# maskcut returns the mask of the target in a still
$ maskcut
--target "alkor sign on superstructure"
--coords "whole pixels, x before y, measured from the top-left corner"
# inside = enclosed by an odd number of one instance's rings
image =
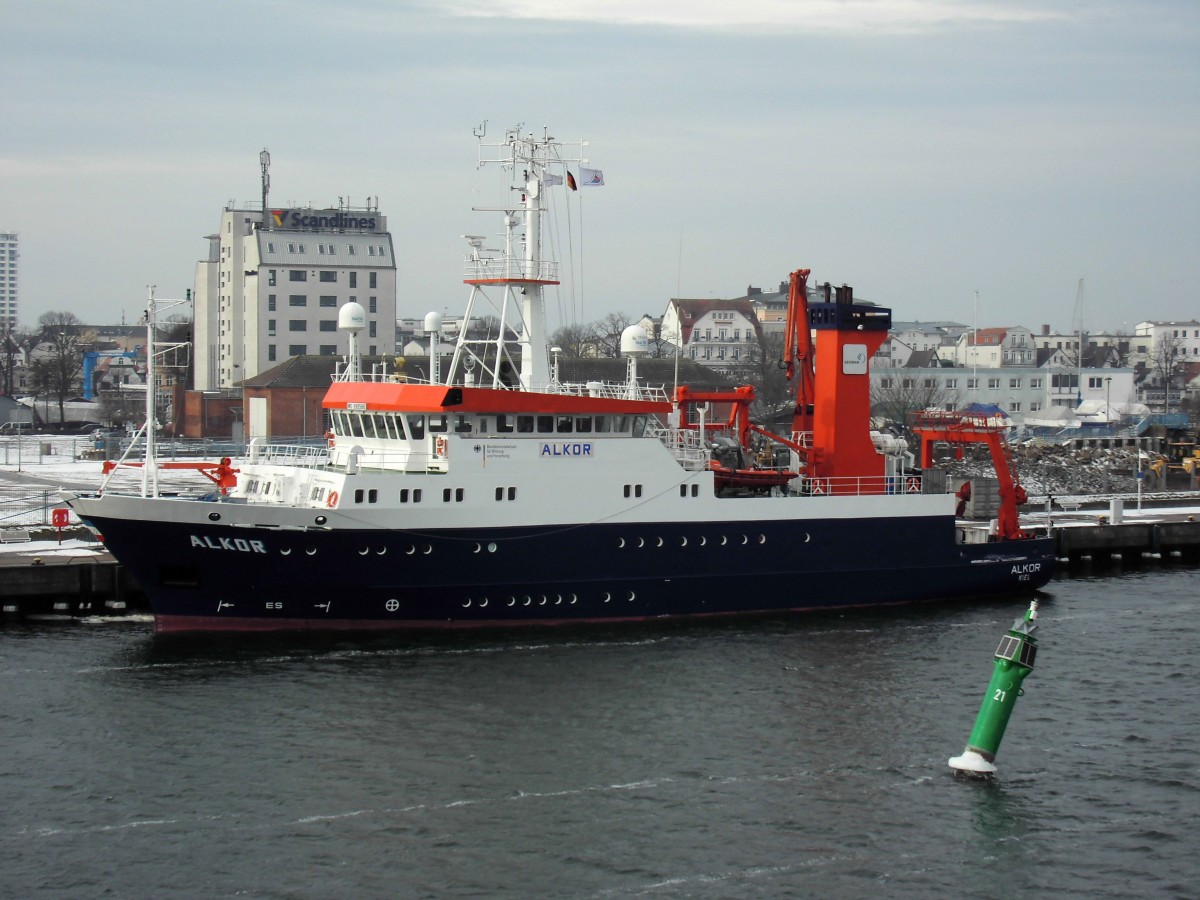
[[[376,230],[379,217],[375,214],[365,211],[361,213],[330,209],[321,210],[305,209],[270,209],[271,225],[275,229],[296,230],[348,230],[372,232]]]

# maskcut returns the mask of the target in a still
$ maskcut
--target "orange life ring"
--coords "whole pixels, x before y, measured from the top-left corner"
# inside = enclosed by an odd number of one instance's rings
[[[444,457],[447,455],[447,439],[443,436],[438,436],[435,440],[435,456]]]
[[[332,449],[335,445],[335,434],[330,430],[325,433],[325,437],[327,441],[327,446]]]
[[[327,507],[334,508],[337,504],[339,497],[338,491],[333,491],[328,495],[327,502]]]

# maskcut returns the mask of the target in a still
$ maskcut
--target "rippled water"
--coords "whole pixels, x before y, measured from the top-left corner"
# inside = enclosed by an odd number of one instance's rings
[[[1043,597],[1038,668],[1028,679],[998,757],[1000,776],[993,784],[956,781],[945,761],[962,750],[991,671],[991,653],[1022,605],[1009,603],[717,624],[379,638],[271,637],[155,640],[147,622],[37,623],[0,631],[0,895],[14,897],[183,896],[831,897],[1196,896],[1200,877],[1200,705],[1197,700],[1200,570],[1178,569],[1053,583]]]

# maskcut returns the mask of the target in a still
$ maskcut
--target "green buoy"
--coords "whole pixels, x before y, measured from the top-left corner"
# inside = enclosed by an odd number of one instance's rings
[[[1033,599],[1023,618],[1018,618],[1000,642],[994,656],[994,670],[966,747],[962,755],[948,759],[951,769],[970,775],[987,776],[996,773],[994,760],[1018,696],[1022,693],[1021,683],[1033,668],[1037,650],[1037,642],[1033,634],[1036,630],[1037,600]]]

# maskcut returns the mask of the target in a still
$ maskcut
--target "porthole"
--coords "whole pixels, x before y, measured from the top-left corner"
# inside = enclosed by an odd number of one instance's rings
[[[468,608],[472,605],[472,600],[469,598],[463,602],[462,605],[464,608]]]
[[[742,544],[746,546],[749,542],[748,536],[744,534],[742,536]]]
[[[619,538],[618,547],[623,549],[626,545],[625,539],[622,537],[623,538]]]
[[[411,555],[415,554],[416,550],[415,545],[411,545],[407,548],[406,553],[407,555]]]
[[[640,549],[641,548],[645,546],[645,542],[644,539],[639,537],[638,540],[637,545]]]
[[[555,605],[561,605],[563,601],[563,598],[561,594],[556,596]]]
[[[706,546],[707,542],[707,538],[705,536],[701,536],[700,541],[700,546]]]
[[[497,545],[493,542],[489,543],[487,548],[489,553],[495,553],[497,549]]]
[[[317,547],[308,547],[305,551],[307,555],[312,556],[317,553]]]
[[[387,546],[381,546],[376,549],[376,554],[381,556],[386,554],[387,550]]]
[[[532,601],[531,596],[525,595],[523,602],[523,606],[527,607],[531,605]]]
[[[422,551],[425,556],[431,554],[433,549],[431,545],[427,544],[424,547]]]
[[[571,593],[570,598],[570,604],[573,605],[577,603],[577,595]]]
[[[358,551],[360,555],[368,555],[370,551],[369,547],[364,546]]]
[[[804,542],[806,543],[810,542],[812,536],[808,533],[804,533]]]
[[[635,592],[631,590],[627,598],[627,602],[632,602],[636,596]]]
[[[760,545],[766,543],[767,539],[765,535],[760,533],[758,536],[758,542]]]
[[[475,543],[474,547],[472,552],[477,554],[482,551],[482,545],[478,543]]]
[[[280,548],[280,554],[284,556],[290,555],[293,550],[289,547]]]
[[[215,522],[220,520],[221,517],[219,513],[213,512],[208,515],[208,517],[210,520]]]
[[[485,597],[480,600],[479,606],[482,608],[487,607],[489,603],[489,598]]]
[[[323,515],[317,515],[314,520],[316,525],[325,525],[327,521],[327,517]]]
[[[539,606],[543,606],[547,604],[548,598],[544,595],[542,595],[539,602]]]
[[[664,541],[662,537],[658,537],[657,540],[656,545],[657,547],[661,547],[664,545]]]
[[[611,595],[609,592],[605,592],[603,596],[603,602],[608,604],[611,600]]]
[[[688,541],[687,540],[686,536],[681,536],[680,541],[680,545],[683,546],[687,546]]]
[[[721,546],[725,546],[728,542],[727,537],[723,535],[721,537],[720,544]]]
[[[515,606],[516,600],[514,596],[509,596],[507,600],[507,607],[511,607]]]

